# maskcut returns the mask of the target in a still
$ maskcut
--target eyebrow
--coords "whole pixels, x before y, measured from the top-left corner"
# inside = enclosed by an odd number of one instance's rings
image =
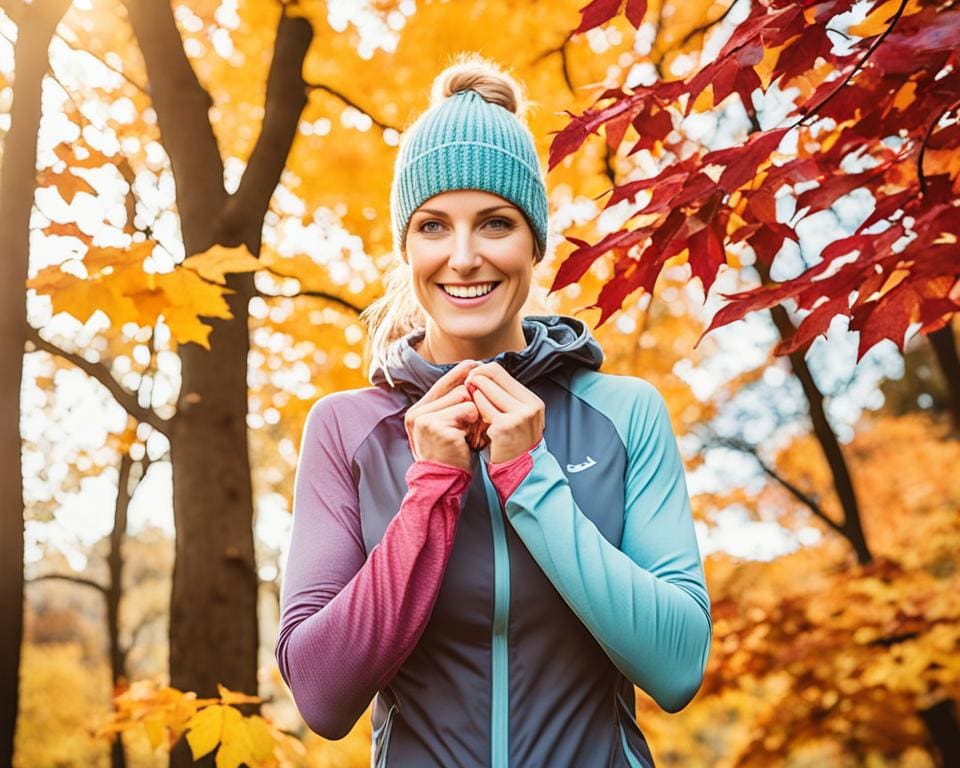
[[[503,208],[510,208],[514,210],[518,210],[515,206],[507,204],[498,205],[480,210],[478,214],[483,214]],[[448,216],[446,212],[439,210],[422,208],[417,211],[417,213],[426,213],[435,215]]]

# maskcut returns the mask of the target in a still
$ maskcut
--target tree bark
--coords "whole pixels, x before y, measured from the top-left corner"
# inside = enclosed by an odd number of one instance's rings
[[[191,342],[179,348],[182,378],[177,415],[170,430],[176,543],[170,616],[170,685],[206,697],[219,695],[218,683],[234,691],[257,694],[258,631],[257,616],[258,582],[253,539],[253,505],[247,438],[248,301],[256,293],[251,273],[227,275],[229,318],[210,318],[209,350]],[[186,254],[200,253],[216,243],[228,246],[245,244],[252,255],[259,255],[263,220],[286,161],[308,96],[301,69],[313,34],[307,19],[280,15],[267,89],[262,130],[236,193],[228,195],[223,187],[223,165],[209,119],[210,96],[200,85],[185,53],[169,4],[146,0],[127,0],[131,23],[146,64],[152,99],[164,145],[172,164]],[[195,765],[184,738],[171,751],[170,768]],[[247,714],[259,711],[256,704],[240,707]],[[213,765],[213,754],[199,760],[199,765]]]
[[[955,438],[960,439],[960,358],[958,354],[955,336],[951,323],[949,321],[944,327],[927,335],[929,342],[933,348],[947,388],[948,404],[950,411],[952,430]]]
[[[958,722],[956,702],[951,699],[947,699],[928,709],[919,711],[919,715],[926,725],[932,740],[939,754],[941,768],[950,768],[954,766],[960,766],[960,722]]]
[[[853,481],[838,439],[830,424],[825,411],[822,395],[804,359],[809,343],[788,355],[794,373],[800,382],[807,401],[815,436],[831,471],[835,492],[843,510],[843,518],[840,529],[851,545],[860,564],[871,563],[872,557],[862,527],[859,505]],[[788,339],[796,330],[784,307],[778,303],[770,310],[781,339]],[[758,260],[756,264],[763,285],[770,284],[769,266]]]
[[[70,0],[38,0],[29,5],[11,0],[2,1],[0,7],[19,26],[14,55],[16,72],[10,127],[4,142],[2,175],[0,179],[0,241],[3,245],[3,258],[0,262],[0,375],[0,434],[8,436],[0,441],[0,496],[5,500],[0,515],[0,669],[0,765],[12,765],[19,703],[19,673],[23,635],[24,583],[23,565],[24,545],[24,515],[20,425],[20,402],[24,350],[28,331],[25,282],[28,276],[30,219],[36,184],[37,139],[41,115],[41,85],[48,66],[48,46],[59,22],[70,6]]]
[[[129,480],[133,461],[128,452],[122,454],[118,477],[117,497],[115,507],[114,524],[110,534],[110,546],[108,557],[109,582],[106,594],[108,633],[110,650],[111,679],[114,690],[122,678],[126,677],[126,653],[120,642],[120,603],[123,587],[123,561],[122,544],[126,536],[129,504],[130,499]],[[111,747],[111,768],[125,768],[126,762],[122,731],[116,735]]]

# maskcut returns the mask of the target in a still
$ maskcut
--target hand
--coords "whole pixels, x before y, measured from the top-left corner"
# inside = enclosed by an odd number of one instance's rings
[[[481,418],[462,380],[470,369],[479,365],[478,361],[464,360],[438,379],[424,395],[406,411],[404,424],[415,460],[425,459],[460,467],[470,472],[472,466],[472,455],[467,440],[467,433]]]
[[[490,438],[490,463],[502,463],[513,459],[535,446],[542,439],[545,423],[545,404],[539,397],[514,378],[497,361],[474,366],[467,374],[464,382],[484,423],[478,430]]]

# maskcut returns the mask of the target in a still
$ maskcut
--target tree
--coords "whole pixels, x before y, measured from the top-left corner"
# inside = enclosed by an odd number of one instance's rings
[[[824,247],[818,262],[793,278],[775,281],[765,277],[757,287],[725,297],[731,301],[716,314],[705,333],[756,310],[778,306],[791,299],[805,315],[797,328],[777,346],[778,354],[789,354],[826,331],[835,316],[848,317],[850,328],[860,332],[858,358],[884,338],[902,348],[908,326],[930,335],[952,392],[954,427],[960,432],[960,367],[949,319],[960,309],[960,218],[957,214],[960,82],[956,41],[960,35],[960,8],[921,0],[872,1],[866,21],[842,31],[852,0],[833,0],[815,5],[771,0],[751,3],[745,19],[726,29],[730,35],[712,60],[704,51],[709,30],[721,23],[737,3],[731,3],[710,23],[694,27],[658,65],[660,73],[682,55],[702,64],[677,79],[660,78],[634,87],[609,87],[582,113],[573,115],[551,144],[550,167],[556,166],[602,128],[608,148],[617,153],[631,126],[639,137],[626,153],[658,163],[657,171],[613,186],[605,208],[627,201],[631,210],[624,227],[594,242],[570,238],[577,246],[560,267],[553,289],[575,282],[598,257],[612,252],[615,272],[597,298],[602,324],[636,289],[652,292],[661,269],[671,259],[685,260],[708,293],[722,265],[741,263],[739,254],[751,253],[758,268],[769,267],[787,240],[798,241],[797,225],[857,190],[867,190],[873,208],[853,233]],[[723,107],[728,98],[738,100],[754,128],[743,142],[710,151],[685,135],[687,117]],[[790,101],[786,118],[761,126],[756,105],[770,94],[782,94]],[[596,0],[584,8],[580,33],[610,21],[620,4]],[[632,26],[640,27],[646,3],[628,2],[625,13]]]
[[[0,181],[0,236],[4,245],[4,257],[0,265],[3,302],[0,312],[0,352],[2,356],[0,433],[6,436],[0,443],[0,492],[5,502],[0,516],[0,613],[4,629],[0,641],[0,765],[12,764],[19,696],[20,651],[23,633],[23,493],[20,436],[20,399],[24,344],[27,335],[26,300],[23,288],[28,266],[29,219],[35,185],[36,140],[40,119],[40,85],[47,68],[47,48],[57,24],[70,5],[69,0],[38,2],[28,6],[4,0],[0,8],[19,25],[15,57],[18,73],[11,113],[10,129],[4,141],[3,172]]]

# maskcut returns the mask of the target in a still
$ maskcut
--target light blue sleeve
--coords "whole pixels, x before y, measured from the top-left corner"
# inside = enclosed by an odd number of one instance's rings
[[[690,702],[702,684],[712,638],[710,606],[681,459],[662,395],[644,379],[616,376],[629,383],[618,392],[631,398],[617,425],[627,449],[623,538],[619,549],[605,538],[593,522],[578,508],[564,472],[544,439],[530,451],[533,467],[506,500],[505,511],[516,532],[554,586],[620,670],[668,712],[678,712]]]

